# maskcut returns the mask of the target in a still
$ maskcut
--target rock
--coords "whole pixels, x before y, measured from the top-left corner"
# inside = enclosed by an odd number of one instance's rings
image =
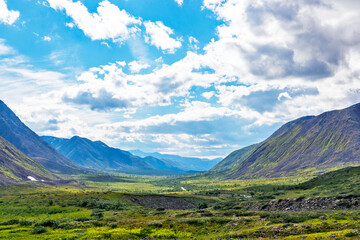
[[[228,223],[230,224],[228,225],[237,226],[238,224],[236,222],[232,221]]]

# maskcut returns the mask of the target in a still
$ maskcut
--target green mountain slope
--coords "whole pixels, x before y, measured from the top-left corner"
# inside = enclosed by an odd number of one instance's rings
[[[14,146],[4,139],[5,138],[0,137],[0,185],[5,185],[21,181],[28,181],[32,180],[43,181],[53,180],[57,178],[47,170],[41,165],[20,151]]]
[[[308,181],[300,184],[296,186],[296,189],[301,189],[305,190],[310,189],[315,189],[322,193],[328,191],[335,195],[350,195],[348,194],[356,195],[360,195],[360,184],[359,186],[360,178],[360,167],[349,167],[334,171],[323,174]]]
[[[258,146],[258,144],[254,144],[235,151],[230,154],[222,161],[212,168],[211,171],[222,173],[220,172],[227,172],[238,168],[240,164],[244,161],[255,151]]]
[[[335,167],[342,167],[348,165],[358,165],[360,162],[360,103],[348,108],[324,113],[318,116],[304,117],[288,123],[283,126],[270,137],[249,151],[237,152],[240,154],[233,153],[234,157],[230,156],[213,168],[218,171],[224,170],[228,178],[247,178],[276,177],[296,175],[308,171],[318,172]],[[226,169],[227,164],[223,162],[229,158],[233,168]]]
[[[82,171],[83,169],[68,159],[47,143],[40,137],[25,125],[14,113],[11,109],[7,107],[5,103],[0,100],[0,136],[1,136],[21,151],[35,160],[44,166],[48,169],[56,172],[71,173]]]

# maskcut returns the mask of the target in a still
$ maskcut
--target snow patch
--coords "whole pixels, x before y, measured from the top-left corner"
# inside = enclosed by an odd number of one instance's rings
[[[37,179],[31,176],[26,177],[31,181],[39,181]]]

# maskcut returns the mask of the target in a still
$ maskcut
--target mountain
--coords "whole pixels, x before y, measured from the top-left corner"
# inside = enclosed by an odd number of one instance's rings
[[[254,144],[235,151],[230,154],[223,160],[217,164],[211,169],[212,171],[223,172],[227,172],[232,170],[233,169],[237,169],[242,162],[246,160],[255,149],[259,146],[258,144]]]
[[[3,138],[0,136],[0,185],[5,185],[14,183],[22,181],[45,181],[57,179],[54,175],[47,170],[41,165],[20,151],[14,146]]]
[[[43,139],[67,157],[79,165],[89,168],[101,170],[112,170],[130,172],[134,172],[138,171],[145,172],[150,172],[154,173],[158,170],[169,170],[180,171],[178,169],[161,160],[151,157],[142,158],[132,155],[130,152],[115,148],[110,147],[101,141],[92,141],[88,139],[75,136],[70,139],[59,138],[48,136],[43,136]]]
[[[5,103],[0,100],[0,135],[5,139],[12,144],[22,152],[38,162],[47,168],[55,172],[72,173],[79,172],[82,168],[73,163],[73,162],[65,157],[47,143],[23,123],[21,121],[14,113]]]
[[[148,156],[163,160],[164,161],[169,165],[171,165],[174,167],[181,169],[185,171],[206,171],[210,169],[216,165],[216,164],[222,160],[222,158],[210,159],[205,159],[188,157],[184,157],[176,155],[164,154],[156,153],[158,152],[150,153],[143,152],[140,150],[131,150],[130,152],[135,155],[142,157],[148,157]]]
[[[318,116],[312,116],[304,117],[288,123],[284,125],[267,139],[260,143],[234,152],[213,168],[210,172],[220,172],[225,174],[229,178],[247,178],[276,177],[296,175],[300,173],[309,172],[315,173],[326,170],[330,168],[342,167],[348,165],[358,165],[360,162],[360,103],[345,109],[326,112]]]

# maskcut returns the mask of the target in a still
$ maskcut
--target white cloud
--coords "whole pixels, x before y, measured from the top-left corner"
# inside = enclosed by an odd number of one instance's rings
[[[158,21],[154,23],[149,21],[143,23],[146,29],[146,33],[148,34],[146,41],[151,44],[164,51],[170,53],[174,53],[176,49],[181,47],[182,45],[180,41],[170,37],[174,32],[172,29],[164,25],[162,22]]]
[[[176,3],[180,6],[184,5],[183,4],[183,0],[175,0]]]
[[[277,99],[280,101],[284,98],[287,99],[292,99],[292,98],[289,94],[288,92],[283,92],[279,94]]]
[[[146,63],[139,61],[141,62],[137,61],[133,61],[128,64],[130,69],[132,73],[137,73],[141,71],[142,69],[146,69],[150,67],[150,65]]]
[[[189,46],[189,47],[195,50],[199,50],[201,48],[198,46],[199,42],[195,37],[191,36],[189,38],[188,36]]]
[[[65,25],[70,28],[74,28],[75,27],[74,23],[70,22],[68,23],[65,24]]]
[[[139,31],[136,25],[141,23],[141,21],[127,13],[125,10],[121,10],[115,5],[106,0],[99,3],[99,7],[97,9],[97,13],[89,13],[87,8],[80,1],[74,2],[71,0],[47,0],[52,8],[59,10],[65,10],[68,16],[70,16],[74,22],[65,24],[71,28],[75,25],[74,24],[93,40],[100,40],[111,39],[116,42],[121,42],[129,38],[132,33]]]
[[[210,98],[214,96],[215,93],[212,91],[208,92],[206,92],[202,93],[202,96],[207,99],[209,100]]]
[[[103,41],[102,40],[101,44],[106,46],[106,47],[110,48],[109,44],[107,42]]]
[[[205,74],[193,71],[201,66],[197,55],[189,52],[187,56],[182,60],[171,65],[167,65],[163,64],[161,68],[155,69],[149,74],[143,74],[128,75],[123,72],[123,65],[115,64],[111,64],[89,69],[89,71],[84,72],[78,77],[79,84],[63,91],[65,101],[76,103],[82,105],[89,105],[92,109],[103,110],[116,108],[120,109],[125,108],[138,108],[150,106],[166,106],[172,104],[172,98],[177,97],[186,97],[193,86],[207,87],[218,80],[218,76],[211,74]],[[135,67],[134,63],[129,67]]]
[[[50,36],[45,36],[44,35],[43,40],[46,41],[50,42],[52,39]]]
[[[10,47],[5,44],[5,40],[0,38],[0,55],[6,55],[10,54],[14,52],[13,48]]]
[[[20,14],[18,11],[10,10],[8,8],[5,0],[0,0],[0,24],[1,22],[6,24],[11,25],[19,18]]]
[[[6,67],[8,74],[15,74],[18,78],[3,77],[5,71],[1,71],[2,86],[1,93],[25,84],[22,91],[35,91],[38,96],[30,101],[21,116],[46,134],[68,137],[75,134],[105,141],[114,145],[124,144],[128,147],[166,149],[170,152],[192,153],[202,151],[210,154],[210,148],[234,148],[240,138],[262,127],[290,120],[305,115],[315,115],[327,110],[346,107],[360,101],[360,30],[356,27],[360,24],[359,1],[296,1],[204,0],[204,7],[214,12],[215,16],[224,23],[217,28],[217,37],[206,45],[203,54],[188,52],[186,57],[168,66],[160,57],[155,69],[146,74],[138,73],[149,60],[138,58],[139,62],[116,62],[90,69],[81,73],[76,84],[62,84],[63,74],[25,68]],[[129,17],[130,24],[121,23],[124,31],[117,30],[118,26],[115,22],[104,20],[115,16],[104,14],[110,9],[117,13],[122,12],[106,0],[101,3],[96,13],[90,13],[82,3],[65,0],[49,0],[55,9],[65,9],[68,15],[73,18],[73,24],[83,30],[85,34],[93,39],[111,39],[119,41],[130,37],[132,31],[141,26],[140,19],[131,16],[123,11],[121,15]],[[172,52],[181,47],[182,43],[171,37],[175,32],[160,22],[144,22],[148,42],[163,51]],[[132,114],[147,108],[173,105],[172,109],[177,113],[152,116],[129,120]],[[141,56],[147,52],[135,40],[131,39],[132,48]],[[218,102],[212,104],[198,101],[189,102],[190,96],[196,99],[211,99]],[[22,64],[23,59],[13,57],[1,62]],[[227,129],[230,119],[234,120],[230,123],[241,122],[236,129]],[[46,86],[47,94],[41,93],[34,83]],[[187,44],[197,46],[199,41],[189,36]],[[133,74],[126,74],[125,67],[129,67]],[[59,87],[52,86],[50,82],[57,82]],[[51,118],[58,120],[56,124],[52,124]],[[5,47],[3,52],[11,51]],[[50,103],[45,107],[43,102]],[[21,110],[20,103],[16,108]],[[44,125],[50,128],[41,129]],[[250,127],[244,130],[243,126]],[[24,82],[21,78],[29,80]]]

